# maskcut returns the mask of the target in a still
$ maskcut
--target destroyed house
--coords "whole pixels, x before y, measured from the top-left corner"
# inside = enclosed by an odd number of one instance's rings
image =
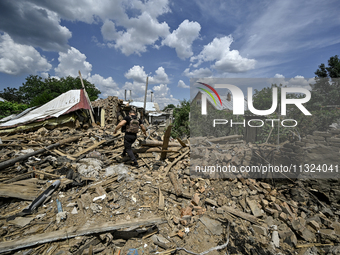
[[[77,125],[81,122],[86,121],[89,117],[87,113],[91,109],[91,105],[85,90],[81,89],[79,90],[71,90],[62,94],[56,98],[41,106],[28,109],[17,115],[12,115],[4,119],[0,124],[0,134],[26,130],[36,129],[42,126],[49,127],[53,127],[66,124]]]

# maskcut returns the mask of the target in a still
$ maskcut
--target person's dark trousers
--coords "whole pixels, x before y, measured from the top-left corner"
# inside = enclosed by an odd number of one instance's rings
[[[136,141],[137,137],[137,135],[127,134],[125,134],[124,141],[124,147],[123,154],[124,156],[126,152],[127,153],[132,161],[135,162],[136,162],[136,159],[134,154],[133,153],[131,145]]]

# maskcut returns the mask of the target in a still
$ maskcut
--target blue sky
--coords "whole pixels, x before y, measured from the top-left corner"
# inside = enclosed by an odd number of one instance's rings
[[[82,76],[97,86],[103,92],[99,97],[116,96],[123,99],[125,89],[132,90],[132,99],[142,101],[144,94],[146,76],[149,76],[149,92],[154,91],[155,101],[162,106],[172,103],[177,105],[180,100],[190,98],[189,88],[191,78],[275,78],[290,78],[299,77],[312,78],[320,63],[326,63],[331,56],[340,55],[340,1],[336,0],[317,1],[313,0],[269,0],[251,1],[247,0],[209,1],[151,0],[147,1],[131,0],[94,0],[78,1],[60,0],[56,1],[40,0],[0,0],[0,90],[7,87],[19,87],[30,74],[37,74],[43,77],[49,75],[53,77],[77,76],[78,70],[82,71]]]

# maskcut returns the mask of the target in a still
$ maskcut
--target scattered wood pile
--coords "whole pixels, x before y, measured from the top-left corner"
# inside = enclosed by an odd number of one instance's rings
[[[96,127],[83,130],[64,128],[49,130],[42,128],[35,132],[1,137],[0,152],[0,254],[236,254],[339,254],[340,250],[340,187],[339,180],[246,179],[241,176],[223,179],[205,179],[193,176],[190,169],[190,148],[204,151],[208,158],[215,157],[217,161],[233,164],[258,164],[258,155],[268,155],[264,148],[244,143],[241,137],[210,138],[206,140],[172,140],[169,127],[165,132],[159,132],[156,126],[149,126],[147,139],[140,135],[134,145],[134,150],[138,155],[139,168],[130,166],[129,158],[120,156],[123,150],[123,134],[113,134],[113,129]],[[210,148],[200,149],[192,145],[206,143],[215,149],[218,144],[220,151],[217,155]],[[204,157],[197,160],[205,161]]]

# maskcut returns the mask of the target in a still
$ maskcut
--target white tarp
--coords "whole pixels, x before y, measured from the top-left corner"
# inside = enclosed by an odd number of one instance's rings
[[[48,117],[58,117],[66,112],[81,101],[81,90],[70,90],[47,103],[42,106],[31,111],[20,118],[8,121],[0,124],[0,126],[11,126],[28,122],[30,122]]]

